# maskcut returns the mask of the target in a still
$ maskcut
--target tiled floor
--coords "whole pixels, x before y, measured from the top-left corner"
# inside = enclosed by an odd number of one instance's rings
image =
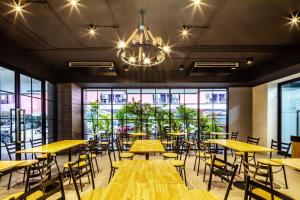
[[[300,172],[294,170],[287,167],[287,175],[289,186],[290,187],[288,190],[284,189],[284,181],[282,173],[277,173],[274,178],[277,186],[282,187],[278,190],[284,191],[296,199],[300,199],[300,190],[299,186],[300,178]],[[204,169],[202,164],[200,170],[200,174],[201,175],[197,176],[195,171],[193,171],[194,158],[191,154],[187,161],[187,170],[188,188],[193,189],[207,189],[207,181],[203,182],[203,173]],[[0,190],[0,199],[2,199],[6,196],[13,193],[21,191],[24,189],[24,185],[21,183],[17,183],[22,180],[22,176],[18,173],[14,173],[12,185],[16,185],[14,187],[7,191],[6,187],[8,180],[8,176],[1,177]],[[100,166],[100,172],[96,174],[95,182],[97,187],[106,187],[108,179],[110,168],[108,156],[99,157],[98,158],[98,162]],[[221,198],[225,193],[227,187],[227,183],[222,183],[219,178],[215,178],[213,184],[212,190],[217,193],[218,193]],[[67,200],[75,200],[76,196],[74,190],[74,184],[69,184],[68,180],[64,182]],[[234,188],[230,191],[229,199],[238,200],[243,199],[244,191]],[[67,156],[58,156],[58,160],[60,166],[67,161]],[[91,190],[91,185],[85,184],[83,193]],[[151,156],[150,159],[162,159],[162,157],[157,155],[155,156]],[[135,159],[144,159],[144,156],[135,156],[134,160]],[[241,175],[236,177],[236,179],[242,179],[242,172]],[[230,154],[227,159],[231,160],[233,159]],[[259,157],[263,157],[267,155],[257,155]],[[78,157],[74,157],[75,160]]]

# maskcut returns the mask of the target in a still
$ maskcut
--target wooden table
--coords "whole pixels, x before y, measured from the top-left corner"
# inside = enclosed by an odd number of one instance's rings
[[[224,138],[224,135],[226,139],[230,139],[229,138],[230,133],[222,132],[211,132],[208,134],[213,135],[216,137],[217,140],[219,136],[223,136]]]
[[[287,158],[277,159],[273,158],[275,159],[270,159],[271,161],[282,164],[297,170],[300,170],[300,158]]]
[[[146,155],[146,160],[149,160],[149,153],[160,153],[165,152],[165,150],[160,140],[136,140],[131,147],[129,151],[129,152],[133,153],[137,153],[137,154],[141,153],[145,153]]]
[[[168,135],[177,136],[175,137],[182,136],[187,136],[188,134],[189,133],[178,132],[176,133],[167,133]]]
[[[79,145],[84,144],[88,142],[87,140],[61,140],[63,141],[53,142],[55,143],[46,144],[41,146],[23,150],[18,151],[15,153],[37,153],[46,154],[49,156],[52,154],[65,150],[69,149],[69,161],[71,161],[71,148],[75,147]]]
[[[248,153],[262,153],[273,152],[277,152],[277,150],[261,146],[251,144],[247,144],[249,143],[239,141],[227,139],[209,139],[208,141],[211,143],[217,144],[223,146],[224,148],[224,159],[227,163],[227,149],[232,149],[236,151],[244,152],[244,159],[247,163],[248,161]],[[240,182],[241,181],[236,181],[235,186],[241,189],[244,189],[245,187],[245,183],[244,181]],[[245,178],[244,180],[246,180],[246,175],[244,172]]]
[[[135,200],[148,199],[146,200],[163,199],[178,199],[175,197],[182,193],[188,191],[178,172],[177,172],[175,168],[169,161],[161,160],[125,160],[112,179],[110,183],[106,189],[103,195],[103,199],[108,200],[117,200],[121,199]]]
[[[8,161],[0,161],[0,172],[2,172],[10,169],[21,164],[25,163],[27,161],[25,160],[10,160]]]

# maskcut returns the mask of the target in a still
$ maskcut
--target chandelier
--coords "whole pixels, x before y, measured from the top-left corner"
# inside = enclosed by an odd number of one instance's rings
[[[145,26],[144,21],[144,17],[146,13],[146,9],[140,9],[141,20],[141,24],[137,27],[126,41],[120,40],[117,44],[117,50],[118,48],[117,56],[120,57],[123,62],[127,64],[132,66],[143,67],[148,67],[157,65],[161,63],[165,60],[166,54],[169,54],[171,50],[169,46],[165,45],[161,37],[154,37],[149,28]]]

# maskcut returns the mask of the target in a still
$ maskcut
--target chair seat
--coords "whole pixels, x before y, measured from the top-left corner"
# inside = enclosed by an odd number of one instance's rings
[[[261,197],[262,197],[267,200],[271,200],[272,198],[271,199],[271,194],[266,191],[263,190],[258,188],[256,188],[252,190],[253,193]],[[277,198],[279,197],[274,196],[274,200],[281,200],[281,198]],[[288,196],[290,196],[285,193],[283,193],[284,195]],[[292,196],[291,199],[293,199]]]
[[[104,198],[102,196],[104,192],[105,189],[103,188],[95,188],[95,189],[84,194],[81,198],[81,200],[93,200],[100,199]]]
[[[244,152],[235,152],[235,154],[239,156],[243,156],[244,154]],[[254,157],[254,153],[248,153],[248,157]]]
[[[217,160],[215,160],[214,164],[217,166],[222,167],[226,166],[227,165]],[[212,160],[211,159],[207,159],[205,162],[207,163],[205,164],[212,165]]]
[[[178,167],[183,167],[184,165],[184,161],[180,160],[172,160],[170,161],[173,166]]]
[[[80,155],[80,159],[86,159],[86,155]],[[90,154],[92,158],[96,158],[97,155],[93,153],[91,154]]]
[[[72,167],[74,168],[78,168],[79,167],[80,168],[86,166],[87,166],[87,162],[83,161],[79,162],[79,165],[77,165],[77,164]],[[69,164],[74,163],[72,162],[68,162],[64,164],[63,167],[68,169],[69,168]]]
[[[163,153],[162,156],[166,158],[177,158],[177,154],[175,153],[169,152],[171,153]]]
[[[272,161],[269,159],[259,159],[258,162],[258,164],[268,165],[275,166],[279,166],[277,167],[284,166],[282,164]]]
[[[212,155],[207,153],[201,152],[200,152],[196,154],[196,157],[205,158],[210,158],[211,156]]]
[[[134,154],[132,153],[125,152],[127,153],[120,153],[120,157],[123,158],[130,158],[134,157]]]
[[[26,200],[35,200],[43,196],[43,192],[41,191],[37,191],[32,194],[26,197]],[[15,193],[8,196],[3,199],[4,200],[9,200],[17,198],[23,194],[25,192],[17,192],[19,193]]]
[[[112,167],[116,169],[118,169],[120,166],[122,161],[115,161],[113,162],[112,163]]]

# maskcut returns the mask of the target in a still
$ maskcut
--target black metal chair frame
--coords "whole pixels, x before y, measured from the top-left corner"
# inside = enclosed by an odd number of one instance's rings
[[[93,170],[91,163],[92,161],[89,154],[86,155],[87,158],[85,162],[88,162],[84,165],[79,166],[81,165],[79,164],[83,161],[79,159],[77,161],[68,164],[71,176],[72,179],[75,187],[77,198],[78,196],[78,200],[80,200],[80,193],[78,188],[77,181],[79,178],[81,192],[83,191],[81,178],[86,175],[87,175],[89,183],[90,183],[90,175],[93,189],[95,189],[94,177]]]
[[[238,163],[239,165],[238,175],[239,174],[240,174],[242,166],[243,160],[244,155],[239,155],[235,154],[234,160],[233,164]],[[247,138],[247,143],[249,144],[258,145],[260,140],[260,138],[256,138],[249,136]],[[255,153],[252,154],[254,154],[253,157],[247,156],[251,159],[247,160],[249,161],[253,160],[256,165],[256,162]],[[240,159],[242,160],[238,161],[238,157],[242,158]]]
[[[229,195],[230,190],[232,189],[232,185],[238,168],[238,165],[234,165],[230,163],[220,159],[215,156],[217,155],[214,155],[210,171],[211,172],[210,175],[209,179],[208,186],[207,190],[209,191],[211,190],[212,180],[212,175],[215,175],[220,177],[223,182],[224,179],[227,183],[228,181],[228,187],[226,191],[226,193],[224,197],[224,200],[227,200]],[[215,161],[221,162],[221,163],[225,164],[225,167],[221,167],[217,165],[215,165]]]
[[[274,200],[274,197],[276,197],[283,200],[292,200],[294,199],[290,197],[275,190],[265,185],[252,180],[251,177],[247,176],[246,181],[246,186],[244,196],[244,200],[248,200],[249,199],[254,198],[258,200],[264,200],[266,199],[262,197],[252,192],[252,191],[254,188],[258,188],[270,194],[271,195],[271,199]]]

